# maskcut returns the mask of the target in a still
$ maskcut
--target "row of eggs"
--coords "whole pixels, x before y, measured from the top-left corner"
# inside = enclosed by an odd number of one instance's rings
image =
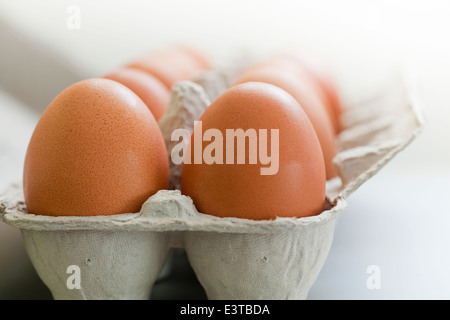
[[[154,53],[106,75],[81,81],[66,88],[51,102],[42,115],[31,137],[25,159],[23,179],[24,196],[28,212],[32,214],[56,216],[91,216],[138,212],[145,201],[156,192],[169,187],[169,163],[167,151],[158,122],[169,104],[171,88],[175,82],[192,79],[197,73],[211,68],[211,60],[201,52],[185,47],[176,47]],[[301,217],[319,214],[324,206],[326,181],[337,176],[333,161],[336,154],[335,137],[341,130],[339,120],[342,110],[335,87],[323,66],[305,55],[297,52],[278,54],[248,67],[240,73],[232,86],[212,102],[200,118],[203,127],[193,129],[205,131],[212,128],[224,132],[228,129],[279,129],[279,169],[275,175],[260,175],[260,164],[203,164],[185,163],[182,168],[181,193],[190,197],[200,212],[221,217],[234,217],[259,220],[281,217]]]

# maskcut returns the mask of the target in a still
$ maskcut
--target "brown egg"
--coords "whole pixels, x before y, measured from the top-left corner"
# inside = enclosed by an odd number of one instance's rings
[[[178,49],[183,51],[192,57],[196,60],[200,69],[204,69],[205,70],[211,68],[212,64],[210,57],[202,51],[190,46],[177,46]]]
[[[159,120],[166,110],[170,99],[170,91],[164,84],[153,76],[139,69],[123,68],[103,76],[103,78],[114,80],[126,86],[140,97],[150,110],[157,121]]]
[[[29,213],[41,215],[60,216],[83,216],[106,215],[138,212],[146,199],[161,189],[168,188],[169,177],[167,152],[161,132],[155,119],[147,107],[137,95],[120,83],[107,79],[98,78],[80,81],[62,91],[50,104],[42,115],[34,131],[27,150],[24,167],[23,183],[25,202]]]
[[[283,68],[273,64],[266,64],[257,66],[248,69],[241,74],[236,82],[237,84],[248,82],[265,82],[279,87],[291,94],[301,106],[308,116],[318,136],[322,149],[326,167],[327,179],[333,178],[337,176],[337,172],[333,160],[337,153],[335,141],[335,135],[332,123],[327,112],[308,77],[299,77],[297,73],[288,72]]]
[[[195,53],[196,51],[178,47],[174,47],[163,51],[153,52],[149,55],[135,61],[128,65],[128,67],[142,70],[152,75],[161,81],[170,89],[176,81],[191,80],[199,71],[206,69],[206,62],[201,60],[200,55]]]
[[[190,154],[185,157],[182,170],[181,189],[182,193],[192,198],[195,205],[200,212],[221,217],[233,217],[260,220],[281,217],[304,217],[318,214],[323,210],[326,178],[324,161],[319,141],[310,120],[294,98],[288,93],[276,86],[260,82],[250,82],[233,86],[216,99],[206,110],[195,127],[189,145]],[[244,149],[240,149],[240,142],[246,141]],[[244,132],[250,137],[245,141]],[[203,156],[199,163],[197,155]],[[234,138],[233,133],[239,137]]]
[[[336,135],[339,131],[339,121],[338,117],[335,113],[334,106],[333,106],[327,93],[320,82],[318,81],[317,77],[308,70],[291,54],[290,55],[284,54],[280,54],[274,56],[269,59],[251,67],[252,71],[258,68],[276,67],[282,69],[286,72],[290,73],[299,78],[302,82],[307,82],[310,89],[309,93],[316,96],[316,99],[319,99],[324,107],[327,113]]]
[[[322,92],[326,100],[325,104],[332,119],[336,134],[343,130],[342,129],[340,118],[343,112],[343,110],[339,95],[332,77],[327,69],[326,65],[319,59],[302,51],[288,51],[290,52],[285,52],[273,57],[273,59],[286,61],[289,60],[295,63],[310,75]]]

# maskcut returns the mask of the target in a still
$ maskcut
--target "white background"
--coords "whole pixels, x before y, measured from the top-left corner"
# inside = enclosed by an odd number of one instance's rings
[[[411,145],[350,197],[348,208],[339,219],[329,257],[310,294],[311,299],[450,299],[449,252],[450,211],[445,203],[450,190],[450,40],[450,1],[333,1],[329,0],[311,1],[266,0],[190,1],[122,1],[0,0],[0,188],[21,179],[23,159],[28,141],[39,115],[57,93],[76,80],[108,72],[150,50],[181,42],[195,45],[220,60],[242,50],[248,50],[261,55],[285,48],[302,47],[321,56],[329,63],[343,97],[362,97],[371,93],[386,80],[392,69],[406,64],[416,70],[420,80],[420,96],[427,122],[426,130]],[[0,289],[9,272],[25,260],[19,232],[0,222]],[[381,273],[381,289],[369,290],[365,282],[369,276],[366,271],[370,265],[379,266]],[[74,4],[80,8],[80,29],[70,30],[67,26],[67,8]]]

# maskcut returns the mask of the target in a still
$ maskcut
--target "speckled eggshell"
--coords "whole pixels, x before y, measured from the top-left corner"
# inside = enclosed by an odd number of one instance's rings
[[[29,143],[24,166],[23,185],[26,205],[29,213],[40,215],[61,216],[82,216],[107,215],[138,212],[145,201],[159,190],[168,187],[169,175],[167,154],[162,135],[155,119],[147,107],[137,95],[120,83],[108,79],[94,78],[78,82],[65,89],[53,100],[41,116]]]
[[[322,82],[318,76],[306,67],[304,62],[299,61],[298,57],[292,54],[280,54],[272,57],[251,68],[253,70],[259,67],[262,68],[271,67],[269,66],[280,68],[284,70],[284,72],[290,73],[299,79],[303,83],[307,83],[308,88],[310,88],[309,93],[316,96],[324,107],[329,117],[331,123],[336,134],[339,132],[339,119],[334,106],[327,91],[326,91]]]
[[[102,77],[116,81],[126,86],[140,97],[150,110],[157,121],[162,117],[166,110],[170,99],[170,91],[163,83],[153,76],[139,69],[123,68],[102,76]]]
[[[278,216],[283,217],[299,217],[315,215],[322,212],[325,198],[325,166],[319,141],[312,125],[304,111],[300,108],[298,103],[290,94],[271,84],[250,82],[233,86],[217,98],[206,110],[200,119],[203,133],[210,129],[219,129],[223,137],[223,154],[224,164],[212,163],[194,164],[195,137],[200,125],[195,126],[190,142],[191,154],[191,165],[186,160],[182,167],[181,192],[191,198],[200,212],[221,217],[233,217],[258,220],[273,219]],[[237,144],[234,145],[235,164],[225,163],[226,147],[226,129],[254,129],[258,132],[262,129],[267,129],[268,144],[267,150],[271,151],[271,129],[279,129],[279,167],[275,175],[262,175],[260,169],[267,166],[259,161],[255,164],[249,164],[248,151],[248,144],[245,164],[236,164]],[[210,144],[206,141],[202,145],[203,150]]]
[[[181,45],[182,46],[178,46],[178,49],[183,51],[197,61],[198,67],[205,70],[211,68],[212,64],[211,57],[204,52],[193,47],[184,45],[185,46]]]
[[[169,90],[175,82],[186,80],[190,80],[194,77],[196,73],[206,68],[205,61],[201,61],[198,55],[195,55],[193,49],[192,52],[183,48],[176,47],[156,52],[150,54],[129,64],[128,67],[142,70],[152,75],[165,84]]]
[[[337,172],[333,160],[337,153],[335,138],[335,132],[329,116],[324,105],[317,95],[314,88],[311,84],[308,79],[301,78],[292,72],[288,72],[283,68],[273,64],[263,64],[246,69],[238,78],[236,84],[248,82],[262,82],[271,84],[280,87],[294,97],[308,116],[317,134],[321,145],[326,167],[327,180],[331,179],[337,176]]]
[[[340,99],[335,82],[325,64],[319,59],[303,51],[295,50],[297,51],[290,51],[281,53],[273,58],[286,61],[289,60],[297,64],[302,69],[309,74],[323,93],[326,99],[328,110],[332,118],[333,125],[337,134],[342,131],[342,125],[340,119],[343,112],[343,108]]]

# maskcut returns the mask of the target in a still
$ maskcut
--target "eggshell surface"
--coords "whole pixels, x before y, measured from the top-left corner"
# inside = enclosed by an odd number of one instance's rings
[[[322,212],[325,196],[325,166],[319,141],[312,125],[307,116],[293,97],[280,88],[270,84],[250,82],[233,86],[215,100],[206,110],[200,119],[201,129],[197,123],[190,141],[190,153],[186,158],[182,168],[181,192],[191,197],[199,212],[222,217],[233,217],[258,220],[273,219],[278,216],[283,217],[300,217],[314,215]],[[200,129],[203,136],[210,129],[219,130],[223,137],[223,159],[227,152],[227,129],[257,130],[267,130],[267,149],[274,162],[274,153],[278,151],[278,169],[275,174],[265,175],[261,174],[261,168],[269,166],[260,161],[255,164],[250,163],[249,140],[246,146],[246,160],[244,164],[237,164],[237,143],[234,144],[234,162],[196,164],[194,160],[198,134]],[[272,129],[278,129],[278,148],[272,146]],[[201,150],[205,151],[211,142],[203,141]]]
[[[170,49],[154,52],[129,64],[128,67],[142,70],[152,75],[165,84],[169,90],[175,82],[186,80],[190,80],[194,77],[196,73],[206,68],[205,62],[200,60],[199,56],[195,55],[193,50],[192,52],[181,48],[170,48]]]
[[[103,76],[103,78],[114,80],[124,85],[130,89],[141,98],[150,110],[157,121],[159,120],[166,110],[170,99],[170,90],[160,81],[151,75],[141,70],[129,68],[123,68]]]
[[[208,69],[212,67],[212,63],[211,58],[207,54],[196,48],[190,46],[182,45],[183,46],[178,46],[178,49],[183,51],[187,54],[191,56],[195,61],[196,59],[199,68],[204,69]]]
[[[108,79],[95,78],[81,81],[63,90],[50,104],[42,115],[30,140],[25,159],[23,181],[25,201],[29,213],[41,215],[60,216],[83,216],[106,215],[138,212],[145,200],[159,190],[168,187],[168,158],[162,135],[155,119],[147,107],[139,97],[129,89],[121,84]]]
[[[248,82],[262,82],[271,84],[279,87],[293,96],[308,116],[315,130],[321,145],[324,159],[326,167],[327,179],[331,179],[337,176],[337,172],[333,160],[337,153],[334,129],[328,114],[317,93],[307,78],[302,78],[292,72],[288,72],[283,68],[277,65],[271,64],[267,64],[251,67],[243,72],[237,79],[236,84]]]
[[[325,96],[327,109],[332,119],[332,122],[337,134],[343,130],[340,120],[340,118],[343,112],[343,109],[335,82],[328,69],[323,62],[319,59],[305,52],[296,50],[298,51],[291,51],[282,53],[273,58],[273,59],[289,60],[295,63],[310,75]]]

